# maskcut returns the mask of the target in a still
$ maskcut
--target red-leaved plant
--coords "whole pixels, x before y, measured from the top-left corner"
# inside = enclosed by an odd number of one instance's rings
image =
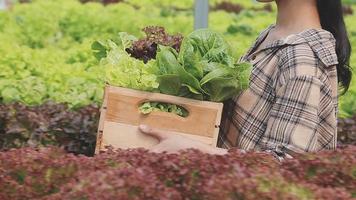
[[[76,156],[54,147],[48,148],[23,148],[0,152],[0,199],[89,199],[178,199],[298,199],[351,199],[356,197],[356,154],[356,146],[350,146],[336,151],[328,151],[305,155],[280,163],[267,153],[249,152],[244,154],[237,150],[230,150],[229,154],[222,156],[204,154],[195,150],[187,150],[178,154],[152,153],[142,149],[121,150],[115,151],[110,150],[94,157]]]

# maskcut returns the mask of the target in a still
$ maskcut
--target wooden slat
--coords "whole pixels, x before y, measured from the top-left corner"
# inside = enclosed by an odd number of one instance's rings
[[[100,116],[98,128],[97,137],[95,152],[95,154],[98,154],[102,146],[102,142],[104,130],[104,123],[106,119],[106,114],[107,106],[106,108],[108,97],[107,89],[105,89],[104,91],[103,100],[104,98],[102,106],[100,109]]]

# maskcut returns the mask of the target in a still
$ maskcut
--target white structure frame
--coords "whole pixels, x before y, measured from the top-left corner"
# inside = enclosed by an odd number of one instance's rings
[[[194,29],[208,28],[208,20],[209,8],[209,4],[208,0],[196,0],[195,3],[195,12]]]

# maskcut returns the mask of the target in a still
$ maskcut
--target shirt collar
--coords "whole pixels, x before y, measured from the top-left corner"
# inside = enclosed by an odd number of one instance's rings
[[[284,38],[275,41],[271,43],[266,45],[267,46],[259,51],[262,51],[268,49],[272,49],[277,48],[288,45],[294,45],[301,44],[305,43],[309,45],[315,54],[325,66],[332,66],[338,64],[338,60],[335,47],[336,43],[334,36],[329,32],[325,30],[321,29],[307,29],[302,32],[296,34],[292,34]],[[275,25],[270,25],[267,29],[262,32],[256,40],[254,45],[251,47],[246,55],[250,55],[253,50],[264,40],[269,33],[271,29],[273,29]]]

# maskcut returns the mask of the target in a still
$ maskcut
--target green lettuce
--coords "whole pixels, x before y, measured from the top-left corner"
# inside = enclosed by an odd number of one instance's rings
[[[100,65],[105,68],[105,82],[111,85],[135,89],[147,91],[155,91],[158,87],[157,77],[155,74],[157,73],[155,61],[151,61],[145,64],[145,63],[130,56],[125,50],[127,48],[132,45],[133,41],[137,40],[135,37],[123,32],[119,33],[117,37],[113,39],[95,41],[92,45],[92,49],[95,57],[100,61]]]
[[[160,46],[160,50],[157,54],[157,63],[159,71],[158,70],[159,87],[161,92],[172,95],[179,95],[183,93],[182,91],[188,90],[191,93],[200,97],[199,99],[202,99],[202,95],[203,91],[198,80],[191,73],[187,72],[183,66],[179,62],[177,59],[178,53],[173,48]]]
[[[116,38],[108,40],[99,40],[93,43],[92,47],[95,57],[100,61],[100,65],[105,68],[105,81],[111,85],[147,91],[158,91],[161,93],[207,101],[222,102],[233,97],[248,86],[248,78],[250,73],[251,65],[246,63],[242,63],[234,64],[234,58],[231,53],[230,48],[221,35],[208,29],[201,29],[190,34],[183,40],[179,53],[173,47],[159,45],[155,60],[151,60],[146,63],[133,57],[125,50],[130,47],[136,38],[126,33],[120,33]],[[160,111],[174,113],[180,116],[187,116],[187,112],[181,107],[167,103],[153,102],[147,102],[139,106],[140,113],[147,114],[153,111]]]
[[[154,111],[160,111],[172,113],[182,117],[187,117],[189,114],[189,112],[184,108],[180,106],[174,104],[159,102],[146,102],[139,106],[139,109],[142,114],[148,114]]]
[[[233,97],[243,90],[248,87],[248,80],[250,73],[251,65],[247,63],[242,63],[234,64],[234,59],[231,53],[230,48],[221,35],[208,29],[202,29],[193,32],[183,40],[180,52],[178,54],[173,48],[167,47],[160,47],[157,57],[159,89],[161,93],[192,98],[202,100],[221,102]]]

